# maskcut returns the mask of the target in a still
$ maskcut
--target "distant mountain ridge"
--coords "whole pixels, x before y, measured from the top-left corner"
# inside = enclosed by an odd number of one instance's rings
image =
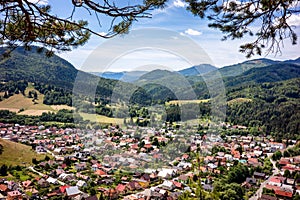
[[[256,68],[260,68],[275,64],[284,63],[288,63],[300,65],[300,56],[298,59],[292,60],[280,61],[276,61],[269,59],[264,58],[258,59],[249,60],[239,63],[218,68],[210,64],[201,64],[184,69],[177,71],[171,71],[175,76],[174,72],[180,74],[184,76],[191,77],[188,79],[194,79],[193,76],[198,76],[211,73],[214,73],[215,70],[218,70],[223,77],[232,77],[240,75],[245,72],[251,69]],[[104,78],[116,80],[121,80],[125,82],[129,82],[131,83],[136,82],[140,82],[143,78],[144,80],[153,79],[157,75],[156,79],[159,79],[166,75],[168,76],[172,74],[167,74],[166,70],[157,71],[156,69],[152,71],[135,71],[113,72],[88,72],[90,73]]]
[[[219,72],[221,73],[223,77],[231,77],[239,75],[253,68],[259,68],[278,63],[280,63],[280,61],[274,61],[269,59],[261,58],[263,59],[258,59],[250,60],[240,63],[232,65],[221,67],[223,68],[219,68]]]
[[[197,65],[186,69],[184,69],[177,72],[185,76],[195,76],[207,73],[218,69],[218,68],[209,64],[199,64],[201,65]]]
[[[300,65],[298,65],[293,63],[285,62],[281,62],[283,63],[278,63],[264,67],[258,68],[253,68],[245,72],[238,76],[225,78],[224,82],[226,83],[226,86],[232,86],[243,85],[253,83],[254,83],[277,82],[300,77]]]
[[[87,85],[92,82],[97,81],[97,94],[104,98],[109,97],[113,92],[116,93],[115,86],[118,81],[109,79],[101,78],[78,70],[67,61],[55,55],[49,58],[43,53],[37,53],[37,47],[32,47],[32,51],[25,51],[21,46],[12,53],[11,57],[0,61],[0,81],[12,81],[25,80],[29,82],[35,82],[54,85],[61,88],[66,88],[70,91],[72,90],[78,73],[83,74],[82,85]],[[198,98],[209,98],[209,94],[203,76],[216,72],[216,67],[206,64],[196,66],[177,72],[157,69],[150,72],[141,71],[131,72],[127,76],[124,72],[116,73],[105,73],[109,75],[114,75],[118,78],[122,77],[119,83],[125,91],[129,91],[135,88],[133,84],[124,82],[123,77],[131,77],[131,82],[139,87],[143,87],[144,93],[151,92],[148,95],[165,100],[169,97],[174,100],[174,94],[183,94],[187,100],[192,92],[196,94]],[[300,77],[300,57],[294,60],[280,61],[275,61],[268,59],[256,59],[218,69],[222,76],[226,87],[237,87],[240,85],[248,85],[257,83],[274,82]],[[121,99],[124,91],[120,90],[118,94]],[[0,52],[6,49],[1,47]],[[174,91],[168,91],[171,87]],[[137,73],[140,76],[137,80]],[[132,77],[129,76],[132,72]]]
[[[139,79],[139,77],[149,72],[145,71],[125,71],[123,72],[88,72],[90,73],[98,76],[103,78],[116,80],[120,80],[122,81],[131,83]]]

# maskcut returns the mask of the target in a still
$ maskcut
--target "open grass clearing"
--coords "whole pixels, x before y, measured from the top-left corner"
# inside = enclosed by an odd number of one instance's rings
[[[113,118],[101,115],[92,114],[86,113],[81,113],[83,112],[79,113],[83,118],[84,120],[88,120],[92,122],[95,122],[105,124],[116,124],[120,125],[124,123],[124,119],[122,118]]]
[[[22,144],[14,142],[8,140],[0,139],[0,144],[4,147],[3,150],[2,154],[0,154],[0,165],[5,164],[9,166],[9,165],[13,165],[14,166],[19,165],[32,164],[32,159],[35,158],[38,160],[41,160],[45,158],[45,154],[38,154],[29,146]]]
[[[229,105],[232,104],[238,103],[251,102],[252,100],[253,99],[245,98],[237,98],[233,99],[227,102]]]
[[[205,99],[203,100],[174,100],[167,102],[166,101],[166,105],[175,104],[181,105],[184,104],[199,103],[209,102],[209,99]]]

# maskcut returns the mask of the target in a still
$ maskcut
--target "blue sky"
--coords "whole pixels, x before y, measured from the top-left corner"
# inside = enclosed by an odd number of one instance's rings
[[[186,11],[184,2],[180,0],[170,0],[164,9],[152,11],[152,19],[141,19],[133,24],[133,29],[140,30],[146,28],[166,29],[179,35],[171,37],[177,38],[180,36],[188,38],[187,41],[191,40],[198,44],[199,48],[202,48],[205,52],[210,64],[220,67],[245,61],[245,55],[239,52],[239,46],[247,41],[251,41],[251,38],[245,38],[238,40],[221,41],[222,35],[219,31],[207,27],[208,22],[192,15],[190,12]],[[101,62],[98,61],[113,55],[105,54],[105,50],[97,54],[97,59],[92,59],[90,55],[98,49],[104,44],[108,47],[110,43],[114,44],[115,38],[110,41],[94,36],[93,35],[87,44],[67,53],[62,53],[59,55],[72,63],[75,67],[89,72],[91,65],[98,66],[92,70],[97,70],[97,67],[104,68],[108,71],[121,71],[138,69],[142,70],[144,66],[163,66],[169,69],[177,70],[188,67],[191,63],[187,62],[178,55],[173,55],[172,52],[162,51],[159,49],[137,49],[115,59],[110,67],[99,66]],[[110,22],[110,18],[100,16],[101,28],[94,14],[90,15],[85,10],[76,10],[73,18],[80,19],[88,19],[91,28],[98,32],[107,32]],[[281,55],[277,55],[271,54],[267,56],[262,56],[272,59],[279,60],[294,59],[300,57],[300,44],[292,45],[289,39],[284,44]],[[64,1],[58,0],[50,0],[47,2],[53,6],[52,11],[60,16],[67,17],[71,14],[72,9],[71,0]],[[296,31],[300,36],[300,15],[296,15],[292,20],[294,25],[296,25]],[[132,33],[119,38],[129,41],[134,42],[136,41],[128,39]],[[185,46],[187,51],[194,51]],[[179,40],[174,40],[174,46]],[[256,56],[250,59],[260,58]],[[141,47],[143,44],[139,40]],[[48,0],[42,0],[44,3]]]

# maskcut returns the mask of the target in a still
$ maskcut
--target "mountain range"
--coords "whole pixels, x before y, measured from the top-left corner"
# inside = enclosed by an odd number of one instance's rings
[[[211,99],[215,88],[207,88],[207,82],[224,84],[227,101],[226,121],[236,124],[261,127],[268,133],[275,133],[283,136],[296,138],[300,130],[300,58],[294,60],[280,61],[275,61],[267,59],[257,59],[217,69],[210,65],[200,65],[176,72],[164,70],[154,70],[150,72],[138,72],[139,78],[134,77],[131,83],[104,78],[85,72],[80,71],[73,67],[70,63],[56,55],[49,58],[43,52],[37,53],[37,47],[32,47],[31,51],[26,51],[20,46],[7,58],[0,61],[0,101],[11,95],[17,94],[19,89],[23,87],[24,82],[32,82],[36,90],[44,95],[44,103],[48,105],[57,105],[67,103],[72,106],[72,95],[79,95],[79,101],[74,103],[79,106],[79,112],[92,113],[94,102],[99,102],[97,113],[111,116],[109,104],[113,95],[119,103],[124,99],[132,104],[143,106],[159,104],[163,105],[170,100]],[[75,84],[83,89],[81,94],[73,93]],[[114,77],[125,76],[123,72]],[[95,92],[90,96],[86,96],[91,92]],[[3,47],[0,52],[6,51]],[[212,86],[221,86],[217,84]]]
[[[209,64],[203,64],[182,70],[178,71],[170,71],[157,69],[149,72],[144,71],[124,72],[117,73],[111,72],[104,72],[100,75],[106,78],[95,76],[100,74],[95,73],[92,74],[84,72],[78,70],[67,61],[56,55],[48,58],[44,52],[38,53],[38,47],[32,47],[31,51],[27,51],[20,47],[13,51],[10,58],[0,60],[0,81],[14,81],[23,80],[51,85],[72,91],[75,80],[85,88],[90,88],[89,84],[97,84],[97,88],[96,93],[104,98],[109,97],[113,93],[122,98],[122,91],[115,91],[115,85],[118,84],[123,91],[135,90],[137,86],[142,88],[138,91],[144,94],[148,92],[150,96],[155,96],[158,100],[163,102],[167,99],[172,99],[180,94],[189,100],[189,95],[193,89],[198,98],[208,98],[209,94],[205,82],[215,75],[218,71],[223,78],[226,87],[237,87],[256,83],[273,82],[296,78],[300,76],[300,58],[294,60],[280,61],[275,61],[268,59],[257,59],[251,60],[237,64],[223,67],[219,69]],[[107,79],[114,76],[114,79],[121,79],[122,81]],[[0,53],[6,50],[1,48]]]
[[[218,68],[212,65],[208,64],[201,64],[177,71],[158,70],[148,71],[135,71],[113,72],[90,72],[90,73],[98,76],[104,78],[116,80],[119,80],[130,83],[148,81],[152,79],[159,79],[166,76],[179,74],[187,77],[200,76],[206,74],[213,73],[217,70],[223,77],[234,77],[240,75],[245,72],[253,68],[260,68],[272,65],[285,63],[294,64],[300,64],[300,58],[294,60],[280,61],[276,61],[268,59],[263,58],[259,59],[250,60],[240,63],[222,67]],[[192,79],[194,78],[189,78]]]

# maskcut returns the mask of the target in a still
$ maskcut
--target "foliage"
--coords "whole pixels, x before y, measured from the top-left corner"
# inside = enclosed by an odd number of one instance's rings
[[[300,145],[299,143],[293,147],[289,148],[286,149],[283,154],[285,158],[286,157],[292,157],[300,155]]]
[[[7,165],[3,164],[0,168],[0,175],[2,176],[6,176],[7,174],[8,169]]]
[[[21,94],[25,95],[25,90],[28,85],[28,83],[27,82],[23,80],[18,80],[20,81],[15,81],[1,82],[0,85],[0,92],[5,92],[3,98],[8,98],[13,95],[21,93]]]
[[[3,145],[1,143],[0,145],[0,155],[3,153],[4,149]]]
[[[267,52],[273,52],[277,53],[280,52],[280,46],[282,41],[289,37],[295,46],[297,40],[297,36],[293,28],[289,18],[299,12],[299,1],[295,0],[286,0],[282,1],[280,0],[268,1],[264,0],[254,1],[234,1],[228,0],[224,1],[212,0],[186,0],[189,4],[188,8],[193,14],[198,16],[201,18],[207,17],[211,22],[208,27],[219,29],[224,35],[223,40],[230,39],[239,39],[247,36],[251,36],[255,37],[255,40],[240,46],[240,52],[246,53],[247,58],[256,54],[261,55],[262,53],[262,49],[267,48]],[[260,25],[258,29],[255,28],[258,22]]]
[[[45,53],[49,56],[53,55],[53,50],[66,51],[86,43],[92,33],[100,37],[107,38],[120,34],[127,33],[133,22],[141,18],[147,18],[151,17],[150,10],[163,8],[167,4],[168,0],[159,0],[131,1],[126,4],[113,1],[105,0],[99,2],[92,0],[88,1],[76,0],[70,1],[74,7],[71,15],[64,18],[59,16],[55,13],[50,12],[51,8],[50,2],[45,5],[27,0],[22,1],[14,0],[2,2],[0,10],[4,17],[0,20],[0,31],[1,35],[0,40],[2,46],[8,46],[12,49],[21,44],[29,48],[31,43],[37,43],[51,49]],[[280,46],[282,41],[288,38],[291,39],[292,44],[296,44],[297,36],[292,26],[291,17],[299,12],[299,1],[295,0],[275,0],[270,2],[265,0],[251,1],[249,0],[240,2],[228,0],[223,1],[219,0],[186,0],[188,10],[195,15],[201,18],[208,18],[211,22],[208,27],[219,29],[224,35],[223,39],[238,39],[248,36],[252,36],[256,39],[252,42],[241,45],[240,51],[246,53],[247,58],[255,54],[262,55],[262,49],[267,48],[267,52],[280,52]],[[73,17],[76,10],[88,12],[91,16],[94,12],[94,18],[100,23],[100,18],[105,17],[111,19],[111,26],[106,34],[101,34],[88,26],[88,22],[83,20],[76,21]],[[256,29],[258,23],[260,24],[260,28]],[[9,54],[9,51],[4,54]]]
[[[300,79],[293,79],[283,82],[269,83],[265,83],[257,85],[242,87],[233,92],[229,92],[229,98],[243,97],[252,99],[252,101],[232,104],[227,106],[227,121],[234,124],[239,124],[253,127],[254,126],[260,127],[268,134],[274,134],[276,141],[284,138],[293,139],[291,138],[297,139],[299,130],[299,115],[300,107],[299,103],[300,91],[299,87],[300,85]]]
[[[280,159],[282,156],[282,155],[281,151],[277,151],[273,153],[275,154],[272,155],[272,160],[276,161]]]
[[[179,105],[177,104],[175,105],[171,104],[167,106],[166,107],[166,121],[172,123],[172,122],[176,122],[181,120],[181,111]]]
[[[146,12],[147,10],[161,7],[166,1],[151,0],[147,0],[142,4],[121,6],[121,5],[116,6],[114,2],[105,1],[102,3],[95,1],[86,1],[72,0],[71,3],[73,4],[74,8],[71,16],[64,18],[57,16],[57,14],[50,12],[51,7],[47,2],[47,5],[37,3],[27,0],[21,1],[14,0],[2,2],[0,11],[4,15],[0,22],[0,36],[1,45],[10,47],[11,50],[18,45],[25,45],[29,50],[32,43],[37,43],[51,49],[45,53],[49,56],[53,55],[53,50],[67,51],[78,46],[85,44],[90,37],[91,33],[104,38],[112,37],[117,34],[126,33],[135,19],[147,17],[151,15]],[[88,22],[83,20],[74,21],[73,16],[76,9],[87,10],[89,14],[94,13],[99,21],[98,15],[107,16],[112,17],[110,32],[105,35],[93,30],[88,27]],[[9,51],[4,54],[9,55]]]
[[[1,122],[10,123],[15,123],[31,125],[35,125],[39,123],[40,122],[56,122],[71,123],[83,121],[83,119],[78,113],[74,113],[74,111],[63,109],[61,110],[60,110],[56,113],[52,112],[44,113],[40,116],[36,116],[18,115],[16,113],[8,111],[9,110],[0,110],[0,120]]]

